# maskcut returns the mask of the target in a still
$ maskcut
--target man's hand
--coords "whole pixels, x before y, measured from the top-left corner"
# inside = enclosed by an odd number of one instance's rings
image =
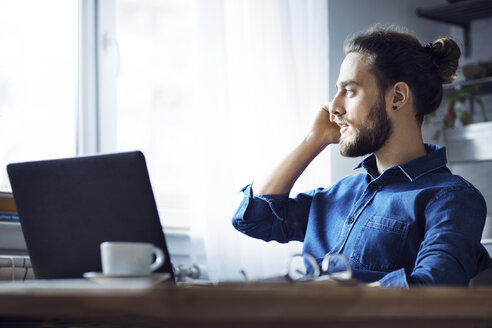
[[[322,107],[318,114],[306,139],[310,142],[314,142],[319,144],[323,148],[331,144],[338,143],[340,138],[340,127],[335,123],[331,121],[330,116],[329,108],[330,104],[329,104]]]
[[[254,195],[265,194],[284,194],[289,193],[295,182],[312,160],[330,144],[339,143],[340,134],[338,125],[330,121],[330,116],[329,107],[325,106],[319,112],[307,136],[280,164],[265,181],[257,184],[255,182]]]

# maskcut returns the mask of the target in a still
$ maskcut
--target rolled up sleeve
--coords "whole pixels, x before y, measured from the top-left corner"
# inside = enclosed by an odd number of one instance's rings
[[[267,241],[276,241],[281,243],[285,243],[293,240],[300,241],[304,240],[309,213],[309,210],[312,199],[312,192],[304,193],[298,195],[294,198],[289,198],[288,194],[253,196],[252,189],[252,183],[241,190],[244,195],[243,199],[232,219],[233,226],[239,231],[249,236]]]

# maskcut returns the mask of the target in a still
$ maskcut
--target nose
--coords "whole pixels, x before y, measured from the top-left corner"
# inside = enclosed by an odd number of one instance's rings
[[[345,109],[341,100],[337,94],[333,100],[330,105],[329,109],[331,116],[341,116],[345,114]]]

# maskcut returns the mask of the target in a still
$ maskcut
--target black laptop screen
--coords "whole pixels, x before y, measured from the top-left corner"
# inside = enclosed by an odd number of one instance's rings
[[[9,164],[7,169],[22,228],[36,278],[42,279],[63,278],[81,278],[84,272],[101,272],[101,266],[99,245],[105,241],[134,241],[149,242],[163,249],[166,256],[165,263],[158,271],[170,273],[174,281],[174,276],[148,173],[144,155],[138,151],[133,152]]]

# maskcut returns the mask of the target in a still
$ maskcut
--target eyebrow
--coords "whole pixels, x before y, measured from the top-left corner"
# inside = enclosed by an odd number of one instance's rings
[[[343,81],[339,83],[342,87],[346,87],[348,85],[352,84],[359,85],[359,83],[354,80],[345,80],[347,81]],[[337,90],[338,89],[338,85],[336,85]]]

